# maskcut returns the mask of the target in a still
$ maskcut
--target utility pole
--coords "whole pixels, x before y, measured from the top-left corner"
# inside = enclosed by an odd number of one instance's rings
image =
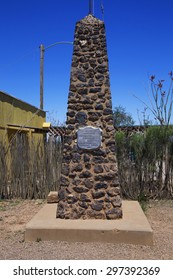
[[[43,93],[44,79],[43,81],[44,77],[44,47],[42,43],[40,46],[40,109],[43,110]]]
[[[47,51],[47,49],[59,44],[69,44],[73,45],[73,42],[63,41],[61,42],[57,42],[46,47],[45,48],[43,44],[40,45],[40,109],[43,110],[43,106],[44,90],[44,53],[46,49]]]

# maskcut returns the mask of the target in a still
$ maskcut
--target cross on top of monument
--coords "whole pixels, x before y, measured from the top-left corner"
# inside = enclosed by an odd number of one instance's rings
[[[89,14],[93,15],[93,14],[94,0],[89,0]]]

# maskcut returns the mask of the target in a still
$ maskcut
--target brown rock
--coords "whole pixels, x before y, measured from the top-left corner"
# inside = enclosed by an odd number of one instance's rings
[[[47,199],[47,203],[58,203],[58,192],[54,191],[51,191],[48,195]]]

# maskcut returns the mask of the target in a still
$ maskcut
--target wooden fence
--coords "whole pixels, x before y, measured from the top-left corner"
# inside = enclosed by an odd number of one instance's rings
[[[28,142],[28,139],[25,134],[18,134],[18,135],[8,148],[6,150],[4,143],[0,143],[0,198],[10,198],[17,197],[34,199],[41,198],[46,198],[49,191],[58,190],[59,186],[60,175],[61,165],[61,140],[57,137],[50,137],[43,142],[43,140],[36,143],[32,142]]]

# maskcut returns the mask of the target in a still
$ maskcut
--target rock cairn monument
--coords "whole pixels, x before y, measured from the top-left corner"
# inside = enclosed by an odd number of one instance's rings
[[[64,139],[62,167],[60,188],[58,192],[58,201],[56,217],[62,219],[117,219],[122,217],[122,205],[119,182],[117,172],[117,164],[115,152],[115,133],[113,125],[113,118],[111,98],[106,38],[104,22],[96,18],[91,13],[76,24],[71,72],[70,87],[68,99],[67,125]]]

